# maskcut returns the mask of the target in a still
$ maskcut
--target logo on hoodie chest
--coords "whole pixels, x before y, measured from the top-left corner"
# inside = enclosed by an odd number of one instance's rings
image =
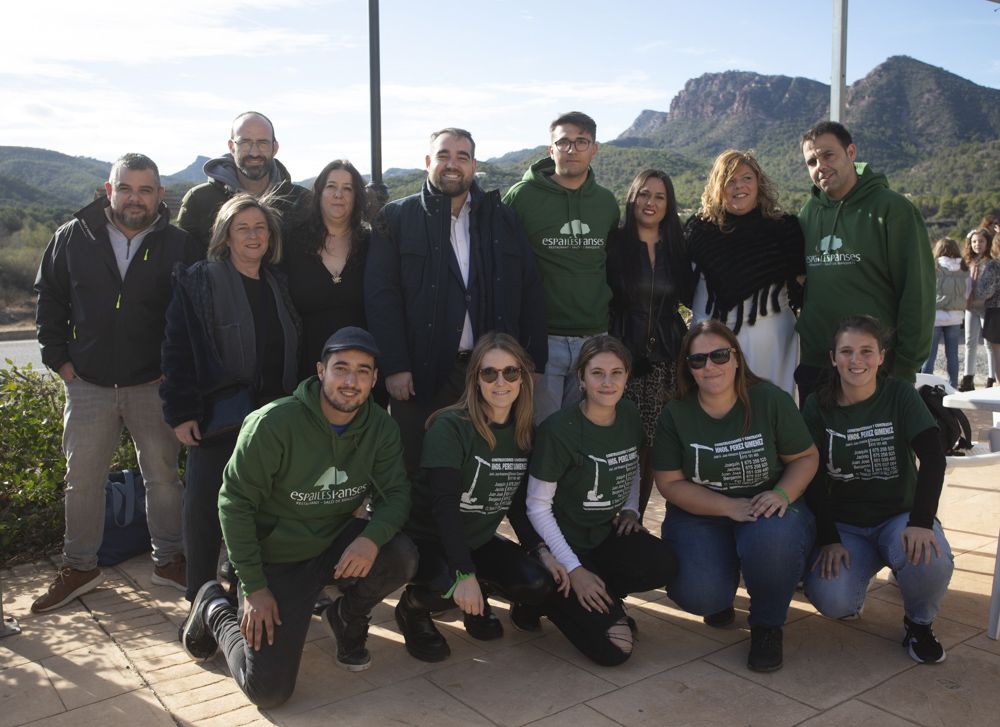
[[[368,492],[368,483],[353,485],[347,485],[350,477],[348,473],[332,465],[319,476],[311,488],[305,491],[293,490],[289,493],[290,500],[297,505],[303,506],[316,505],[324,505],[356,501]]]
[[[815,248],[817,254],[806,255],[806,265],[811,266],[839,266],[856,264],[861,262],[861,253],[847,252],[840,252],[845,243],[842,238],[832,234],[821,238]]]
[[[591,232],[591,226],[579,219],[573,219],[562,225],[558,233],[564,237],[543,237],[541,241],[546,248],[565,248],[574,249],[603,247],[605,243],[604,238],[596,237],[583,237]]]

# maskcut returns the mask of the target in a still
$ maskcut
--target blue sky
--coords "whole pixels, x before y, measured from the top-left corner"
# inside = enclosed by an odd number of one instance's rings
[[[330,159],[347,156],[365,173],[370,170],[367,0],[176,0],[161,4],[107,0],[101,3],[38,0],[5,6],[5,37],[0,52],[0,145],[34,146],[111,161],[125,151],[147,152],[167,174],[180,170],[198,156],[223,154],[232,116],[253,107],[274,119],[282,159],[296,180],[313,176]],[[665,110],[686,81],[701,74],[732,69],[807,77],[829,83],[831,63],[832,7],[831,0],[709,1],[674,0],[556,3],[543,0],[381,0],[383,167],[422,167],[428,132],[449,124],[467,128],[476,136],[480,159],[547,142],[547,124],[558,112],[578,108],[596,117],[600,141],[616,137],[645,108]],[[1000,5],[984,0],[852,0],[849,9],[847,82],[853,82],[891,55],[909,55],[990,87],[1000,87]]]

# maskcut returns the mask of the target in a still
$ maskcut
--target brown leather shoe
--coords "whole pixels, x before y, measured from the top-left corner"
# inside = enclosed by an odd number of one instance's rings
[[[176,555],[172,561],[164,565],[155,565],[151,579],[152,583],[156,585],[169,586],[182,591],[187,591],[186,570],[186,560],[184,554]]]
[[[32,613],[41,613],[50,611],[60,608],[76,598],[97,588],[104,580],[104,575],[99,568],[83,571],[64,566],[58,573],[55,579],[48,589],[47,593],[35,600],[31,607]]]

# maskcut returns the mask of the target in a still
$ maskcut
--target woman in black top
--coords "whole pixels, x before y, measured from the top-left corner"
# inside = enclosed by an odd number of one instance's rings
[[[363,275],[370,234],[370,229],[363,219],[366,206],[365,185],[360,173],[348,160],[339,159],[330,162],[320,173],[314,182],[310,216],[305,223],[293,232],[287,246],[284,264],[293,301],[303,323],[303,346],[298,378],[303,379],[315,373],[315,365],[326,339],[343,326],[367,327],[364,306]]]
[[[676,384],[676,361],[682,339],[687,329],[678,309],[680,305],[690,306],[694,279],[684,253],[684,243],[672,181],[664,171],[646,168],[635,177],[628,191],[622,226],[611,234],[608,246],[607,271],[609,285],[612,291],[610,333],[623,340],[633,357],[633,368],[624,395],[639,407],[647,444],[640,449],[640,516],[645,510],[653,484],[651,458],[657,419],[664,405],[674,395]]]
[[[294,391],[297,381],[299,322],[282,275],[270,266],[281,259],[282,248],[278,217],[267,200],[240,193],[225,203],[217,214],[206,259],[178,273],[174,294],[167,311],[162,360],[164,379],[160,389],[165,421],[172,426],[179,441],[188,447],[183,519],[188,600],[192,600],[202,584],[215,578],[221,538],[217,504],[223,469],[234,449],[241,419],[253,409]],[[227,427],[215,428],[225,411]]]

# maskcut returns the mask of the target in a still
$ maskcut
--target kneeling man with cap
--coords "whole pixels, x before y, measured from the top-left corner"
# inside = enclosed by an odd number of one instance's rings
[[[377,376],[375,339],[365,330],[346,326],[327,339],[316,375],[301,382],[293,396],[279,399],[246,417],[233,456],[226,467],[219,502],[221,527],[231,561],[237,570],[243,598],[238,608],[218,581],[203,584],[180,631],[184,649],[195,659],[210,659],[221,646],[232,675],[249,699],[261,707],[274,707],[286,701],[294,690],[301,655],[315,601],[325,585],[336,584],[343,594],[321,615],[337,643],[337,664],[353,672],[369,668],[372,659],[366,647],[370,611],[386,596],[411,579],[418,559],[413,544],[399,531],[410,510],[410,491],[403,464],[398,425],[368,397]],[[372,518],[363,520],[353,514],[371,496]]]

